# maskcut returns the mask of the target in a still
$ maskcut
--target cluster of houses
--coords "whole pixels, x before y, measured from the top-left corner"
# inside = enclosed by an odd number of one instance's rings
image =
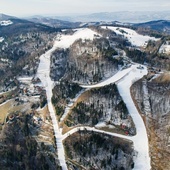
[[[37,78],[33,78],[30,83],[26,84],[28,83],[24,83],[20,82],[20,88],[19,86],[20,90],[20,94],[22,95],[31,96],[38,96],[43,93],[45,92],[42,86],[38,85],[39,82],[40,84],[40,80]]]
[[[12,115],[7,116],[6,122],[8,123],[6,124],[11,124],[17,119],[19,119],[19,115],[12,114]]]

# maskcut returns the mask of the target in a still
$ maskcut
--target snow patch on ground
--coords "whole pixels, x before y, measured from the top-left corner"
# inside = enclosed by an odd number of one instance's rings
[[[106,125],[106,123],[104,122],[99,122],[99,123],[94,126],[98,128],[99,128],[107,126]]]
[[[162,45],[159,50],[159,53],[168,54],[170,54],[170,41],[166,41],[168,42],[164,42],[166,43]]]
[[[2,37],[0,37],[0,43],[4,41],[4,38]]]
[[[144,95],[143,102],[145,114],[148,116],[151,116],[151,108],[149,100],[150,100],[149,95],[148,89],[147,86],[147,81],[145,80],[142,81],[142,86]]]
[[[100,122],[94,126],[97,128],[99,128],[106,127],[106,123],[104,122]]]
[[[118,35],[122,35],[123,37],[127,38],[130,43],[135,46],[140,47],[146,47],[147,44],[149,40],[155,41],[160,40],[154,37],[146,36],[138,34],[137,32],[131,29],[127,28],[120,27],[116,27],[108,26],[110,27],[102,26],[103,29],[109,29],[113,31]]]
[[[77,100],[81,95],[82,94],[86,91],[82,90],[76,95],[76,97],[69,102],[65,109],[64,113],[60,119],[60,122],[62,122],[67,116],[71,109],[71,108]]]
[[[12,24],[14,23],[10,20],[3,20],[5,21],[0,21],[0,25],[3,26],[7,26]]]
[[[27,84],[31,84],[32,80],[33,77],[18,77],[18,80],[23,83]]]

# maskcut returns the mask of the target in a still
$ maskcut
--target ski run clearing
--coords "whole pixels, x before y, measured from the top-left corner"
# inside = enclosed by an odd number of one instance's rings
[[[132,117],[136,127],[137,135],[132,137],[118,134],[114,133],[105,132],[94,128],[84,127],[75,128],[64,135],[63,136],[59,128],[58,123],[53,106],[51,100],[52,95],[52,91],[54,84],[50,77],[50,57],[52,53],[58,48],[67,48],[71,45],[77,40],[81,38],[82,40],[89,39],[91,40],[100,36],[100,35],[90,29],[86,28],[84,29],[79,29],[72,35],[63,35],[59,34],[56,41],[54,42],[54,46],[48,51],[40,57],[40,61],[39,66],[37,72],[37,77],[39,77],[43,85],[46,90],[48,106],[49,111],[52,119],[53,125],[56,141],[57,146],[58,158],[63,170],[67,170],[67,167],[65,159],[64,149],[62,141],[69,135],[76,132],[81,128],[82,129],[92,130],[100,133],[100,132],[127,139],[132,140],[134,144],[134,148],[137,154],[135,160],[135,165],[134,170],[147,170],[151,169],[148,145],[148,140],[145,126],[142,119],[137,110],[132,100],[130,92],[130,87],[132,83],[143,77],[143,76],[147,74],[147,68],[143,66],[143,69],[139,69],[137,64],[134,64],[130,67],[126,69],[120,71],[110,78],[102,82],[95,85],[91,85],[83,86],[81,87],[87,88],[91,88],[100,87],[116,82],[119,92],[127,106],[128,110]],[[123,28],[127,32],[129,36],[133,37],[133,43],[135,40],[135,45],[144,45],[145,41],[147,41],[152,38],[139,35],[135,32],[131,30]],[[109,29],[116,30],[118,31],[116,27],[109,27]]]
[[[58,48],[67,48],[71,45],[77,40],[81,38],[82,40],[85,39],[92,39],[98,34],[89,29],[81,29],[77,31],[72,35],[66,35],[64,36],[60,35],[57,37],[57,41],[55,41],[53,48],[48,51],[40,57],[40,62],[37,73],[37,77],[39,77],[42,83],[46,90],[48,107],[50,114],[52,119],[53,125],[56,141],[58,153],[58,158],[63,170],[67,170],[67,167],[65,159],[64,148],[62,142],[62,135],[59,129],[58,122],[56,118],[55,111],[52,105],[51,99],[52,95],[52,91],[54,83],[51,79],[50,76],[50,57],[52,53],[53,52]]]
[[[122,35],[123,37],[127,38],[130,43],[135,46],[140,47],[146,47],[149,40],[156,41],[160,39],[154,38],[156,37],[144,36],[139,34],[135,31],[131,29],[127,28],[119,27],[110,27],[112,26],[106,27],[107,26],[102,26],[103,29],[109,29],[113,31],[118,35]]]

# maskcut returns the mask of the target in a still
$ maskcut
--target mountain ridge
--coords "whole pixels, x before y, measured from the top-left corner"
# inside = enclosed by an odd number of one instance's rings
[[[135,24],[133,25],[139,27],[147,28],[159,31],[167,32],[170,33],[170,20],[154,20],[156,21],[151,21],[143,23]]]
[[[117,12],[103,12],[88,14],[83,15],[65,16],[56,16],[55,18],[63,20],[63,19],[68,21],[77,22],[81,21],[82,22],[92,22],[107,21],[111,21],[118,20],[122,22],[131,22],[133,23],[146,22],[154,20],[158,20],[162,19],[166,20],[170,20],[170,12],[168,11],[163,12],[157,11],[137,11],[139,12],[133,11],[119,11]]]
[[[47,16],[49,17],[37,15],[32,17],[26,18],[18,18],[14,16],[10,16],[5,14],[0,14],[0,21],[7,20],[19,20],[24,22],[28,22],[32,23],[45,25],[51,27],[59,28],[63,29],[68,28],[72,28],[85,27],[92,26],[109,25],[132,26],[137,28],[142,27],[140,28],[145,28],[162,32],[162,31],[169,34],[170,32],[170,18],[168,19],[163,19],[167,17],[160,19],[150,20],[146,22],[142,22],[142,18],[146,15],[140,14],[144,16],[141,18],[141,22],[137,23],[133,22],[133,17],[135,17],[136,12],[129,12],[125,11],[123,12],[119,12],[105,13],[107,12],[99,13],[95,13],[88,15],[86,15],[68,19],[63,16],[64,17]],[[131,21],[129,22],[125,21],[121,21],[121,17],[122,17],[126,14],[131,14]],[[92,19],[88,23],[83,20],[79,22],[75,20],[85,17],[83,16],[88,16]],[[168,12],[166,13],[165,11],[165,14],[168,14]],[[164,12],[160,17],[164,14],[165,17]],[[114,18],[113,14],[115,14]],[[136,17],[138,18],[138,14]],[[96,20],[97,21],[92,21],[94,20]],[[149,18],[150,14],[148,17]]]
[[[1,13],[0,14],[0,21],[4,20],[15,19],[18,17],[8,15]]]

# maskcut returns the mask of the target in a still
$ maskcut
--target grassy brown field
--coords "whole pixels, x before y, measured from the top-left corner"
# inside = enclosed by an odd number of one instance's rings
[[[37,110],[38,114],[42,115],[41,118],[42,116],[43,120],[46,120],[47,117],[50,117],[49,112],[47,104],[45,107],[39,110]]]
[[[13,105],[13,100],[10,100],[0,105],[0,124],[3,124],[6,118],[6,117],[8,114]]]
[[[165,72],[167,73],[164,73],[159,76],[153,80],[154,82],[159,83],[170,83],[170,72]]]

